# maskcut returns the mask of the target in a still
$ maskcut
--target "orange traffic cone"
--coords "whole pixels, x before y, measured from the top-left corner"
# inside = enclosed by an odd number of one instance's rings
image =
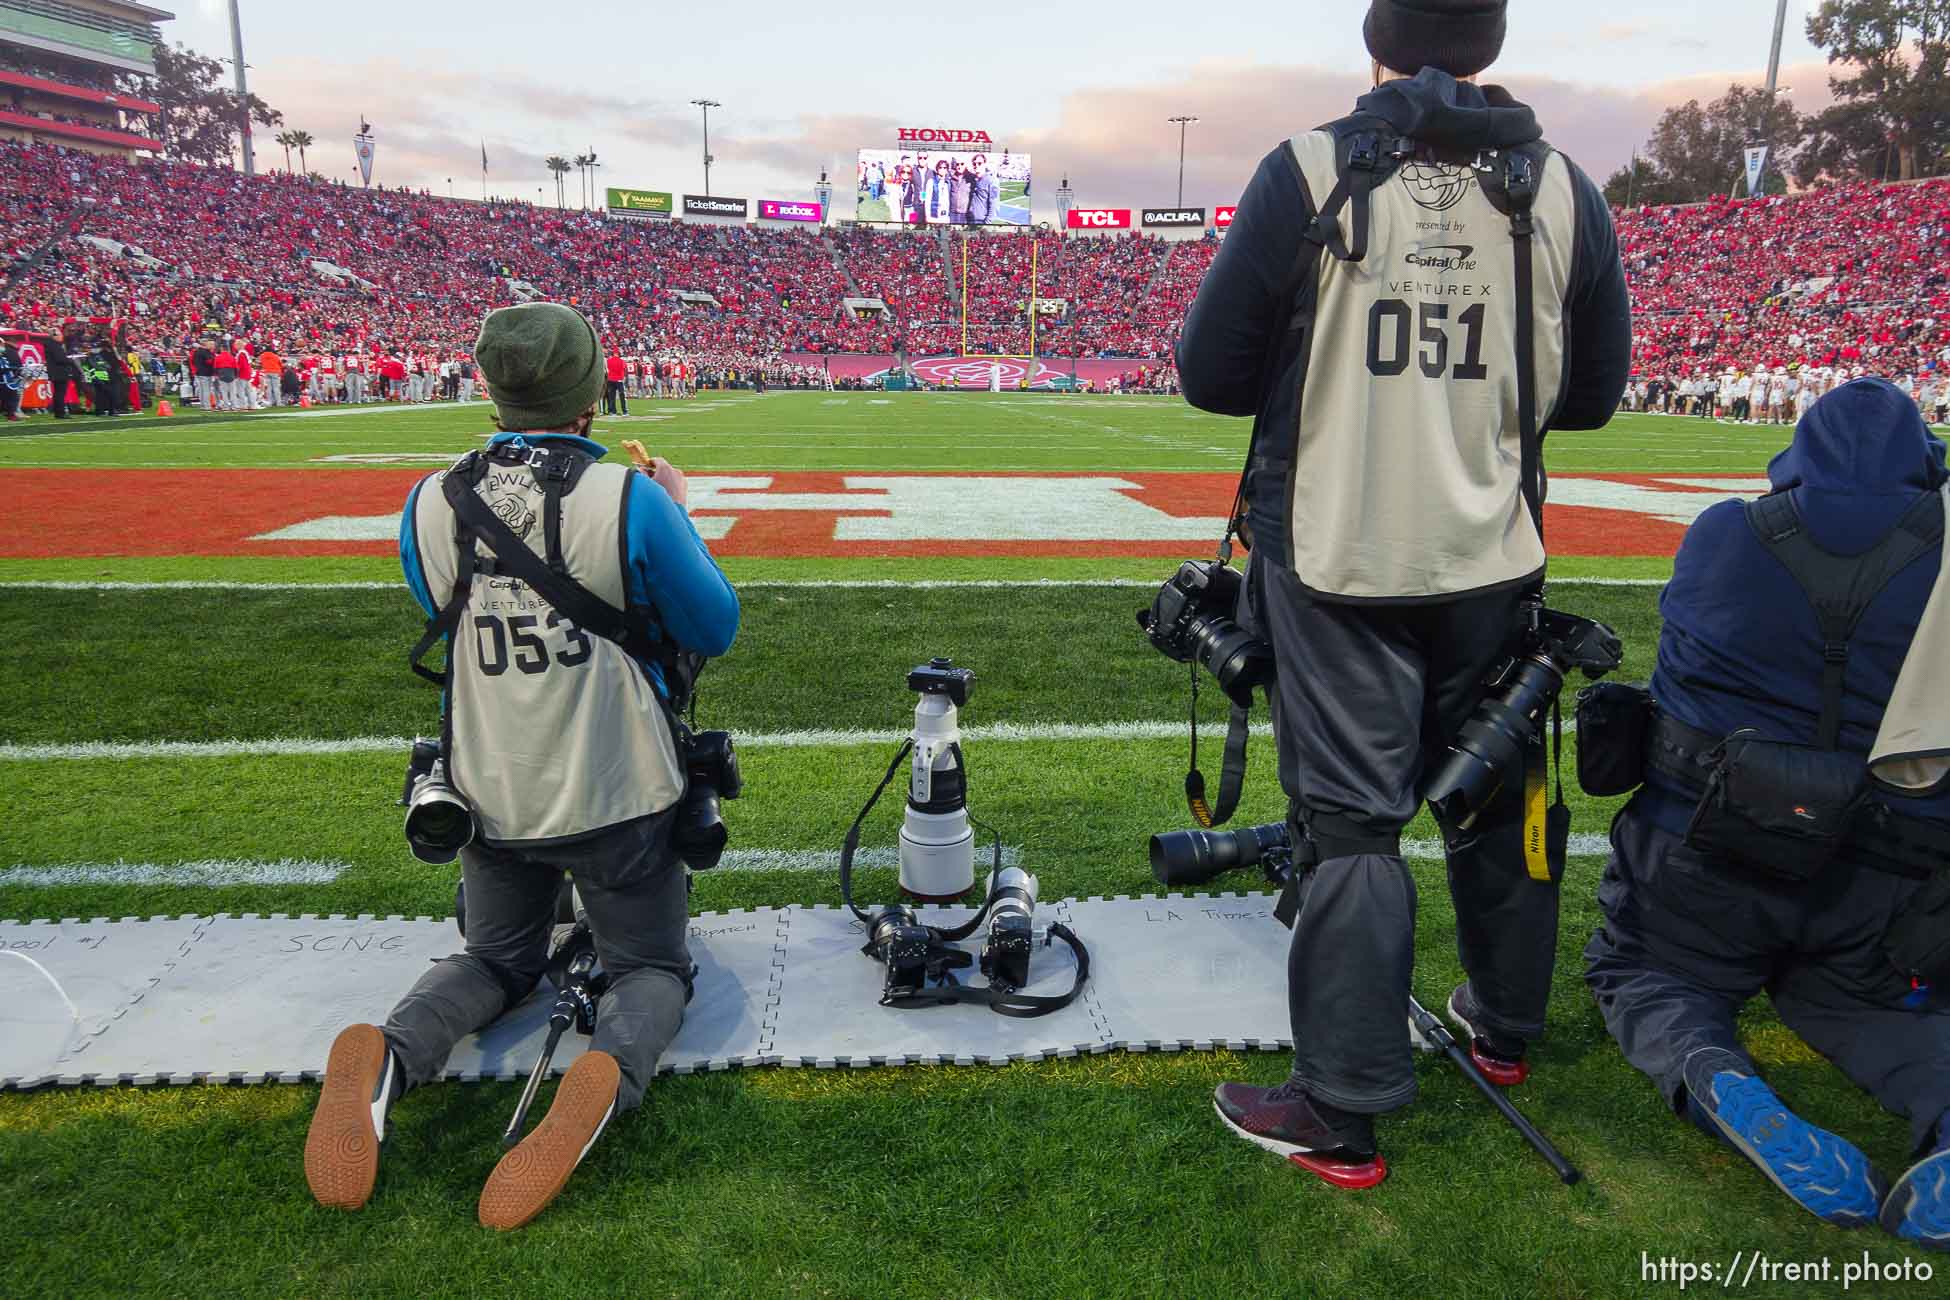
[[[173,416],[174,412],[170,402],[166,400],[159,400],[156,415],[160,418],[168,418]]]

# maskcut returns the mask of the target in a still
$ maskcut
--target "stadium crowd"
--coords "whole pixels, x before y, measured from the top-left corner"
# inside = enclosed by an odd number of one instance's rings
[[[511,201],[479,202],[146,160],[129,163],[43,145],[0,144],[0,252],[8,261],[0,324],[46,334],[73,320],[126,320],[130,347],[178,375],[199,347],[330,360],[331,382],[316,382],[323,365],[279,382],[279,400],[346,398],[346,373],[378,374],[397,361],[418,391],[448,392],[487,309],[542,297],[578,306],[636,373],[684,367],[702,384],[823,382],[802,354],[928,355],[962,350],[961,299],[967,295],[969,352],[1019,354],[1027,348],[1030,283],[1048,304],[1035,329],[1039,355],[1132,358],[1127,391],[1161,385],[1182,319],[1217,250],[1216,238],[1170,243],[1138,234],[1068,239],[1048,232],[972,236],[964,286],[959,235],[852,227],[810,231],[620,219]],[[1635,302],[1637,378],[1629,402],[1642,409],[1789,419],[1802,392],[1859,372],[1890,376],[1930,407],[1950,372],[1950,269],[1939,253],[1950,226],[1950,184],[1841,186],[1790,197],[1625,211],[1618,226]]]

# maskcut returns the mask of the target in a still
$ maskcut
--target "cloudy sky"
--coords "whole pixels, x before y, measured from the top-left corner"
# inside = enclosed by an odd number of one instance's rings
[[[701,192],[700,96],[723,102],[711,115],[714,193],[751,198],[806,198],[821,167],[847,177],[857,148],[891,146],[897,125],[981,128],[1012,149],[1032,153],[1042,196],[1067,174],[1082,205],[1141,206],[1175,199],[1178,135],[1168,116],[1194,113],[1185,171],[1188,205],[1233,203],[1260,156],[1282,138],[1344,113],[1366,84],[1368,61],[1359,33],[1367,0],[1234,0],[1223,7],[1133,0],[1120,6],[989,0],[977,7],[796,2],[645,4],[594,0],[559,6],[507,0],[343,0],[324,9],[276,0],[240,0],[252,88],[320,141],[309,153],[314,171],[357,178],[350,140],[362,113],[375,125],[378,181],[479,195],[481,142],[488,152],[490,192],[531,198],[550,181],[541,159],[595,150],[603,185]],[[1538,108],[1549,138],[1600,179],[1623,164],[1666,106],[1764,80],[1775,0],[1634,0],[1604,5],[1565,0],[1512,0],[1509,43],[1490,76]],[[1782,82],[1805,111],[1826,102],[1826,67],[1802,34],[1811,0],[1790,0]],[[229,55],[227,0],[179,0],[165,36],[210,54]],[[260,133],[259,166],[283,166],[283,152]]]

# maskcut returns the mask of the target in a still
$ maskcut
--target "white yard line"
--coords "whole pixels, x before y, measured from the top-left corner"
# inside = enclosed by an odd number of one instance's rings
[[[1142,579],[900,580],[879,579],[854,581],[829,579],[821,580],[749,580],[732,584],[739,590],[926,590],[1143,589],[1156,589],[1163,582]],[[404,590],[403,581],[354,581],[276,582],[200,580],[132,581],[23,580],[0,582],[0,590],[101,591],[162,591],[185,590],[261,591]],[[1551,586],[1662,587],[1669,581],[1663,578],[1569,577],[1552,580]]]
[[[256,757],[302,757],[373,753],[407,754],[413,742],[407,737],[368,736],[337,739],[278,738],[247,740],[41,743],[37,744],[0,744],[0,762],[31,762],[61,760],[133,760]],[[1046,743],[1165,740],[1182,738],[1188,733],[1185,720],[1081,724],[986,724],[963,728],[963,739],[970,743]],[[733,733],[740,749],[838,748],[899,743],[909,732],[891,729],[810,729],[765,733]],[[1258,738],[1272,736],[1270,723],[1253,723],[1250,733]],[[1215,736],[1224,730],[1216,721],[1201,728]],[[1564,733],[1576,735],[1576,722],[1566,722]]]
[[[352,867],[347,863],[304,859],[255,860],[215,859],[180,863],[116,862],[37,866],[18,864],[0,869],[0,887],[45,888],[112,885],[191,887],[320,885],[332,883]],[[829,849],[736,849],[725,852],[716,871],[731,873],[768,872],[837,873],[840,853]],[[858,851],[854,865],[861,869],[890,869],[899,865],[896,847],[873,847]],[[1573,857],[1601,856],[1610,852],[1607,836],[1583,832],[1570,838],[1569,852]],[[1444,856],[1440,840],[1404,840],[1403,856],[1420,861],[1439,860]],[[1003,845],[1003,866],[1020,866],[1024,860],[1020,846]],[[976,867],[982,871],[991,860],[989,846],[977,846]]]
[[[0,745],[0,761],[177,759],[249,757],[297,757],[369,753],[407,754],[412,743],[410,738],[381,736],[338,739],[279,738],[256,740],[113,742]],[[1184,721],[1144,721],[1102,724],[990,724],[963,728],[964,739],[970,742],[1042,742],[1176,739],[1187,732]],[[742,733],[735,736],[736,745],[743,749],[835,747],[896,743],[908,734],[904,729],[808,729],[773,733]],[[1255,735],[1271,735],[1267,723],[1254,726]]]
[[[341,862],[289,859],[270,861],[218,859],[168,864],[126,862],[33,866],[18,864],[0,870],[0,887],[48,888],[101,885],[226,886],[253,885],[316,885],[334,882],[350,866]]]

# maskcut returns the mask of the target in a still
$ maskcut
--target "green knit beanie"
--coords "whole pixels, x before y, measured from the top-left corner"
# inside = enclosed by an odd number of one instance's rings
[[[510,431],[533,431],[566,428],[600,399],[605,375],[601,349],[593,327],[576,310],[558,303],[532,302],[495,310],[486,317],[475,346],[475,357],[488,384],[502,429]]]

